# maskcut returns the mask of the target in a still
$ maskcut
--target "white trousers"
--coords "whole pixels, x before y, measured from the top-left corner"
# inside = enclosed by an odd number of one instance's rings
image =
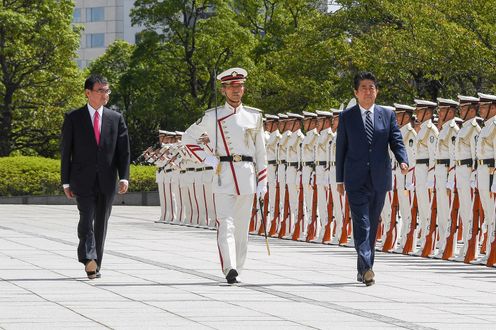
[[[383,246],[385,242],[387,237],[387,234],[391,227],[392,209],[392,201],[394,196],[394,192],[389,190],[386,194],[384,206],[382,210],[381,215],[383,226],[383,230],[381,240]],[[393,246],[394,248],[394,243]]]
[[[436,218],[439,236],[438,250],[437,254],[442,255],[445,249],[451,226],[450,202],[448,190],[446,186],[448,175],[448,167],[442,164],[438,164],[435,168],[436,188],[437,220]]]
[[[490,251],[491,245],[492,240],[493,242],[494,226],[494,199],[490,195],[490,170],[487,165],[479,165],[477,171],[478,189],[482,207],[484,212],[484,220],[482,228],[482,232],[486,232],[488,236],[486,243],[486,256],[488,256]]]
[[[317,240],[321,241],[325,232],[325,228],[329,221],[328,215],[329,189],[329,185],[325,185],[317,184],[317,204],[318,212],[320,223],[320,230],[318,233]],[[331,230],[332,232],[332,227]]]
[[[416,193],[418,206],[418,211],[419,227],[418,227],[415,235],[417,235],[419,230],[421,230],[421,234],[419,242],[420,248],[422,250],[424,246],[426,241],[426,237],[429,231],[430,226],[431,210],[431,205],[429,197],[429,189],[427,183],[429,175],[428,170],[428,166],[425,164],[417,164],[415,170]]]
[[[245,263],[247,252],[248,232],[253,201],[254,196],[252,194],[244,195],[214,194],[215,202],[217,213],[217,240],[222,270],[225,276],[232,269],[236,269],[239,274],[241,272]]]
[[[345,205],[345,197],[340,195],[337,190],[337,184],[331,184],[331,190],[333,201],[333,209],[335,224],[335,232],[333,237],[331,241],[332,244],[338,244],[340,240],[342,234],[344,217]]]
[[[471,237],[473,228],[473,201],[470,184],[470,180],[472,169],[467,166],[463,165],[455,167],[456,175],[456,179],[458,192],[459,202],[459,215],[461,219],[462,223],[462,237],[463,245],[459,252],[457,257],[464,257],[467,251],[468,247],[468,243]],[[477,252],[476,255],[477,258]]]

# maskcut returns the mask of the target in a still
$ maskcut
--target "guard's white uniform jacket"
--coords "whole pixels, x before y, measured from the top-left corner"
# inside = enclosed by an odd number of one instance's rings
[[[471,192],[471,187],[475,187],[476,183],[476,174],[475,170],[476,154],[476,143],[477,137],[481,129],[475,118],[464,122],[455,139],[455,158],[456,184],[460,204],[459,209],[459,215],[462,221],[463,229],[463,240],[464,246],[459,252],[456,258],[458,260],[463,260],[468,248],[468,242],[472,234],[473,222],[472,212],[473,202]]]
[[[477,174],[478,188],[484,215],[484,223],[482,227],[482,232],[488,232],[488,238],[486,242],[486,255],[481,261],[485,263],[489,254],[491,246],[491,243],[494,239],[494,200],[490,195],[491,176],[494,170],[494,164],[496,157],[496,115],[486,121],[478,136],[476,150],[478,166],[477,167]],[[494,177],[492,183],[494,186]]]
[[[218,156],[249,156],[253,157],[254,162],[221,162],[220,186],[217,179],[219,174],[215,173],[212,188],[214,193],[238,195],[255,194],[257,182],[267,179],[267,161],[264,140],[264,133],[261,113],[258,109],[242,105],[235,109],[226,103],[223,107],[219,107],[216,121],[215,109],[208,109],[202,118],[188,128],[183,137],[183,142],[188,149],[199,162],[203,162],[207,154],[203,148],[197,142],[201,135],[206,133],[210,139],[211,143],[214,143],[217,126],[218,144],[217,150]]]
[[[217,213],[217,240],[222,270],[226,276],[231,269],[236,269],[239,274],[242,270],[246,259],[248,236],[248,230],[253,202],[253,195],[256,191],[257,183],[267,185],[267,158],[265,146],[262,115],[260,110],[242,105],[235,109],[227,103],[223,107],[219,107],[217,111],[217,119],[215,109],[207,110],[202,118],[186,130],[183,136],[183,142],[191,153],[198,161],[203,162],[208,154],[197,141],[203,134],[207,134],[211,142],[215,146],[216,129],[218,136],[217,156],[232,156],[234,161],[220,162],[221,167],[220,172],[214,174],[212,186]],[[252,157],[253,161],[243,161],[241,156]]]
[[[427,120],[421,124],[420,130],[417,136],[417,148],[415,172],[416,181],[415,179],[418,208],[418,213],[420,225],[417,229],[421,229],[421,235],[419,243],[420,247],[416,254],[418,256],[422,252],[428,232],[430,228],[431,206],[432,201],[429,197],[429,189],[434,188],[434,179],[435,151],[438,134],[439,134],[438,130],[431,120]]]
[[[444,123],[439,134],[436,149],[436,163],[435,167],[436,189],[437,211],[437,223],[439,234],[439,238],[438,251],[434,257],[441,258],[444,252],[446,244],[451,228],[451,202],[448,193],[448,188],[452,189],[454,185],[455,164],[454,155],[456,134],[458,134],[459,128],[454,118],[449,121]]]
[[[396,165],[395,173],[398,196],[399,210],[401,217],[401,223],[398,227],[400,231],[398,238],[399,244],[395,252],[400,253],[402,252],[407,240],[407,236],[412,227],[416,225],[416,219],[414,219],[414,223],[412,223],[411,210],[413,204],[414,194],[414,175],[416,155],[417,139],[417,133],[410,123],[408,123],[400,128],[409,162],[409,171],[406,176],[401,173],[401,168]],[[414,236],[414,248],[416,243],[415,234]]]
[[[170,148],[170,144],[163,144],[161,148],[157,152],[155,156],[155,166],[157,167],[156,176],[156,182],[158,187],[160,207],[161,211],[160,220],[158,221],[166,221],[167,213],[167,197],[166,184],[165,182],[166,176],[165,172],[163,168],[167,161],[166,154]]]

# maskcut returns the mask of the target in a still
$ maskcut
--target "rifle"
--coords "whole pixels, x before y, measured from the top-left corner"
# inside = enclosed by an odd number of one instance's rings
[[[386,236],[385,242],[383,243],[382,252],[388,252],[393,249],[396,242],[397,228],[396,230],[397,220],[397,215],[399,206],[398,195],[398,191],[395,183],[393,191],[393,196],[391,206],[391,218],[389,230],[387,231]]]
[[[465,254],[464,263],[470,264],[469,263],[476,258],[476,250],[478,246],[478,237],[480,228],[479,224],[481,212],[480,211],[481,207],[480,196],[477,188],[473,188],[474,190],[473,201],[473,205],[472,228],[468,228],[465,230],[469,230],[471,234],[471,237],[468,242],[468,247]]]
[[[312,206],[311,221],[309,226],[308,227],[307,231],[307,235],[306,242],[310,241],[314,239],[316,235],[317,221],[317,200],[318,196],[316,180],[316,177],[315,168],[313,173],[312,196]],[[322,231],[325,228],[321,228]]]
[[[411,204],[411,220],[410,229],[407,235],[407,239],[404,247],[402,253],[406,255],[408,255],[411,251],[412,253],[414,243],[416,240],[415,233],[417,225],[417,220],[418,206],[416,194],[414,191],[413,194],[413,198],[411,198],[411,194],[412,192],[410,192]]]
[[[447,260],[453,257],[456,249],[456,245],[455,236],[457,235],[458,215],[459,204],[458,193],[456,189],[452,189],[454,190],[450,192],[450,197],[451,201],[450,210],[451,224],[449,228],[449,232],[448,236],[446,240],[445,248],[443,254],[442,259]]]
[[[426,236],[426,240],[424,244],[424,247],[421,254],[422,257],[427,257],[432,254],[435,248],[436,242],[436,227],[437,209],[437,205],[436,190],[434,187],[431,199],[431,214],[429,227],[428,229],[429,231]]]
[[[303,190],[302,175],[300,174],[299,194],[298,195],[298,207],[297,220],[292,238],[294,240],[298,240],[300,236],[301,232],[301,228],[304,224],[303,225],[304,219],[304,195]]]
[[[270,256],[270,251],[267,234],[266,225],[266,217],[264,217],[263,211],[262,211],[264,207],[263,208],[264,203],[262,198],[260,198],[259,201],[259,207],[261,214],[262,219],[261,220],[264,231],[264,235],[265,239],[266,247],[268,255]]]

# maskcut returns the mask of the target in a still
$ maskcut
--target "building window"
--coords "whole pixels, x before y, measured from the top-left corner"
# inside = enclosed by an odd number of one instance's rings
[[[104,33],[96,33],[94,34],[87,34],[86,37],[86,48],[100,48],[104,47]]]
[[[81,8],[75,8],[73,14],[73,23],[78,23],[82,22],[81,17]]]
[[[104,21],[104,7],[95,7],[91,8],[87,8],[86,11],[86,21],[89,22],[95,22]]]

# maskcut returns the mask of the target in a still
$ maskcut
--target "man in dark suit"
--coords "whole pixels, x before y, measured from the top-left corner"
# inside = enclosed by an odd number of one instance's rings
[[[388,145],[394,154],[403,174],[408,174],[408,161],[400,130],[397,125],[394,112],[374,104],[378,91],[375,75],[369,72],[363,72],[354,77],[354,93],[358,104],[340,113],[337,133],[336,152],[336,181],[338,185],[337,190],[343,196],[346,188],[353,224],[353,233],[355,248],[358,254],[357,263],[357,280],[364,283],[368,286],[375,283],[373,269],[376,234],[387,191],[392,189],[392,175],[391,162],[388,151]]]
[[[66,196],[70,199],[76,198],[78,208],[80,216],[78,227],[79,244],[78,249],[78,260],[84,264],[88,278],[93,279],[101,276],[99,272],[102,261],[107,225],[116,189],[117,174],[119,178],[118,194],[123,194],[127,192],[129,175],[130,151],[127,127],[121,114],[104,107],[109,99],[110,89],[106,78],[99,75],[91,75],[85,82],[85,92],[88,102],[84,107],[66,113],[62,129],[61,154],[61,179]]]

